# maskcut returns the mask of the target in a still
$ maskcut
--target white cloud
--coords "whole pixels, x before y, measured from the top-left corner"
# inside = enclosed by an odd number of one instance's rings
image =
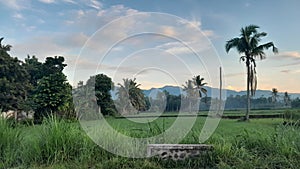
[[[89,5],[87,5],[98,10],[100,10],[102,7],[102,5],[99,1],[95,0],[91,0]]]
[[[12,9],[17,10],[21,10],[27,7],[29,3],[28,1],[24,0],[8,0],[10,1],[4,0],[0,0],[0,3]]]
[[[13,15],[14,18],[19,19],[24,19],[23,15],[19,13],[17,13]]]
[[[85,12],[82,10],[78,10],[77,13],[77,17],[80,18],[84,16]]]
[[[63,1],[68,3],[77,4],[77,2],[73,0],[63,0]]]
[[[55,0],[39,0],[40,2],[49,4],[54,3],[55,3]]]

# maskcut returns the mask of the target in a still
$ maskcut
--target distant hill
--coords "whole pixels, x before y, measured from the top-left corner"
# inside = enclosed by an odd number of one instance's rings
[[[147,90],[143,90],[143,93],[147,96],[149,96],[151,92],[157,93],[155,92],[159,91],[164,91],[164,90],[168,91],[171,95],[176,95],[185,94],[182,87],[176,86],[163,86],[165,87],[157,88],[152,88]],[[257,90],[255,95],[254,98],[265,97],[271,97],[271,90]],[[228,98],[231,94],[234,98],[237,95],[246,95],[247,92],[245,91],[235,91],[233,90],[225,89],[226,95]],[[216,88],[212,88],[208,86],[206,86],[208,97],[211,97],[211,93],[213,92],[218,93],[219,91],[220,90]],[[300,93],[289,93],[289,94],[292,100],[298,97],[300,98]],[[280,92],[278,93],[280,101],[282,98],[283,100],[284,92]]]

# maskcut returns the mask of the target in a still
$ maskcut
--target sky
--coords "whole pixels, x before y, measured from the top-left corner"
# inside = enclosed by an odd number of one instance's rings
[[[272,41],[280,51],[275,55],[270,51],[266,51],[267,59],[257,61],[258,89],[269,90],[276,88],[281,92],[300,93],[300,35],[299,31],[300,23],[300,1],[296,0],[234,0],[230,1],[222,0],[174,0],[170,1],[164,0],[72,0],[0,0],[0,36],[5,38],[2,43],[13,45],[10,55],[23,60],[29,55],[35,55],[42,63],[46,57],[59,56],[64,56],[68,65],[64,71],[70,83],[75,87],[79,80],[85,81],[91,76],[99,73],[103,73],[111,77],[115,84],[121,83],[123,78],[136,78],[137,82],[141,84],[141,88],[146,89],[168,85],[182,86],[186,81],[196,75],[201,75],[210,87],[219,87],[219,67],[222,67],[223,83],[224,88],[240,91],[246,89],[246,71],[245,64],[239,61],[240,55],[233,49],[227,54],[224,47],[227,40],[239,36],[242,27],[252,24],[260,26],[259,31],[269,33],[266,37],[262,39],[261,43]]]

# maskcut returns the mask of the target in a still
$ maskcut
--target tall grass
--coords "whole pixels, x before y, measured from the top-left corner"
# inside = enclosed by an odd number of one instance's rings
[[[20,164],[20,160],[19,156],[20,154],[20,150],[19,148],[22,143],[21,131],[20,129],[16,127],[12,127],[12,125],[11,121],[8,121],[0,117],[0,168],[6,168],[6,167]]]
[[[298,126],[291,126],[277,125],[274,132],[267,134],[258,131],[246,130],[239,134],[235,134],[230,137],[226,137],[223,135],[215,135],[206,142],[214,146],[214,150],[196,159],[174,162],[176,161],[166,161],[155,158],[145,159],[139,159],[127,158],[114,155],[104,150],[98,146],[84,133],[79,124],[75,123],[69,123],[64,120],[52,117],[45,120],[42,125],[31,126],[27,127],[17,125],[13,127],[6,121],[0,119],[0,168],[9,168],[13,167],[30,168],[41,168],[49,166],[53,168],[107,168],[111,169],[118,168],[145,168],[149,169],[164,168],[253,168],[300,168],[299,160],[300,158],[300,131]],[[149,132],[124,130],[129,135],[137,137],[142,137],[151,136],[159,134],[165,130],[165,124],[160,125],[154,124],[146,124]],[[197,143],[198,131],[192,130],[182,143]],[[104,137],[110,137],[109,133]]]
[[[215,154],[219,169],[220,168],[230,168],[234,166],[236,168],[300,168],[299,160],[300,158],[300,136],[299,129],[288,126],[280,125],[276,127],[275,134],[271,135],[262,135],[260,132],[250,133],[246,130],[241,134],[237,135],[235,139],[230,141],[226,140],[221,137],[216,137],[212,138],[209,142],[215,146]]]

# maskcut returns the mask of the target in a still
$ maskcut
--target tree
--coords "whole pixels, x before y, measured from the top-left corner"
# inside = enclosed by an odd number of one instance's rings
[[[285,106],[287,106],[291,104],[290,96],[289,96],[288,92],[285,92],[284,95],[284,100]]]
[[[4,38],[2,38],[4,37],[0,38],[0,52],[1,54],[9,52],[12,46],[7,44],[8,45],[4,45],[3,46],[2,41]]]
[[[119,86],[117,94],[118,95],[119,103],[120,104],[119,107],[121,107],[122,114],[127,114],[138,113],[138,111],[144,111],[146,108],[146,102],[145,97],[141,89],[138,87],[141,85],[134,81],[137,79],[131,79],[125,78],[127,79],[123,79],[123,84],[118,83]]]
[[[273,42],[269,42],[264,44],[259,45],[259,41],[260,42],[262,37],[264,37],[268,34],[264,32],[259,32],[256,30],[260,27],[255,25],[254,25],[250,25],[243,28],[241,28],[240,33],[241,32],[240,36],[227,41],[225,47],[226,52],[228,53],[232,48],[236,48],[236,49],[240,55],[241,54],[240,60],[245,62],[247,69],[247,108],[245,116],[243,120],[249,120],[250,106],[250,92],[251,90],[251,95],[252,97],[255,93],[257,85],[256,70],[256,59],[265,59],[266,57],[264,50],[268,49],[272,47],[274,53],[278,53],[278,49],[274,46]]]
[[[202,97],[202,94],[206,94],[204,95],[207,96],[207,90],[204,88],[203,87],[208,83],[203,83],[204,79],[203,77],[202,79],[200,75],[197,76],[193,77],[192,80],[189,80],[185,82],[185,85],[183,85],[183,90],[187,92],[187,96],[189,105],[189,110],[191,113],[192,109],[192,103],[193,105],[196,100],[198,97],[200,102],[201,99]]]
[[[11,57],[7,52],[11,50],[11,45],[3,45],[2,42],[3,38],[0,38],[0,109],[2,109],[2,111],[13,110],[21,110],[25,108],[26,106],[27,92],[29,88],[31,88],[30,84],[28,80],[29,76],[27,72],[24,68],[22,62],[16,58]]]
[[[278,94],[278,90],[275,88],[273,88],[272,91],[272,102],[275,103],[277,102]]]
[[[97,103],[99,107],[100,111],[103,115],[111,115],[115,114],[115,109],[113,101],[111,97],[110,91],[112,90],[114,85],[110,77],[107,76],[103,74],[99,74],[95,76],[95,95],[97,99]]]
[[[30,77],[30,82],[35,88],[37,85],[38,80],[42,78],[44,76],[48,74],[43,73],[44,69],[43,63],[42,63],[37,60],[39,59],[34,56],[30,57],[30,55],[28,55],[26,59],[25,57],[25,63],[23,64],[28,73],[29,73]]]
[[[63,106],[68,100],[71,93],[71,87],[67,82],[66,76],[61,72],[60,72],[53,74],[48,75],[50,76],[45,76],[41,79],[39,81],[37,87],[34,92],[34,97],[33,95],[35,113],[34,116],[36,121],[39,121],[43,119],[43,117],[53,114],[58,114],[59,107]]]
[[[43,65],[43,71],[42,71],[44,75],[46,75],[53,74],[58,72],[62,72],[65,66],[66,68],[67,64],[64,64],[65,59],[63,58],[65,57],[59,56],[55,56],[53,57],[47,57],[45,63]]]
[[[300,98],[298,97],[291,102],[291,107],[294,108],[300,108]]]
[[[198,76],[194,77],[193,80],[197,90],[198,90],[199,96],[201,98],[202,98],[202,94],[205,94],[203,95],[207,96],[207,90],[203,87],[208,83],[203,83],[204,79],[205,78],[201,78],[199,74]]]
[[[74,107],[72,97],[72,89],[71,85],[67,82],[67,78],[62,72],[66,64],[64,64],[64,59],[62,56],[56,57],[58,56],[52,57],[47,57],[45,62],[41,65],[34,56],[32,58],[28,57],[26,61],[27,61],[26,66],[31,74],[32,75],[31,79],[34,86],[36,84],[35,88],[32,93],[32,106],[35,111],[34,117],[36,122],[40,122],[46,116],[53,114],[63,117],[73,118],[75,115]],[[37,74],[34,73],[37,72]]]

